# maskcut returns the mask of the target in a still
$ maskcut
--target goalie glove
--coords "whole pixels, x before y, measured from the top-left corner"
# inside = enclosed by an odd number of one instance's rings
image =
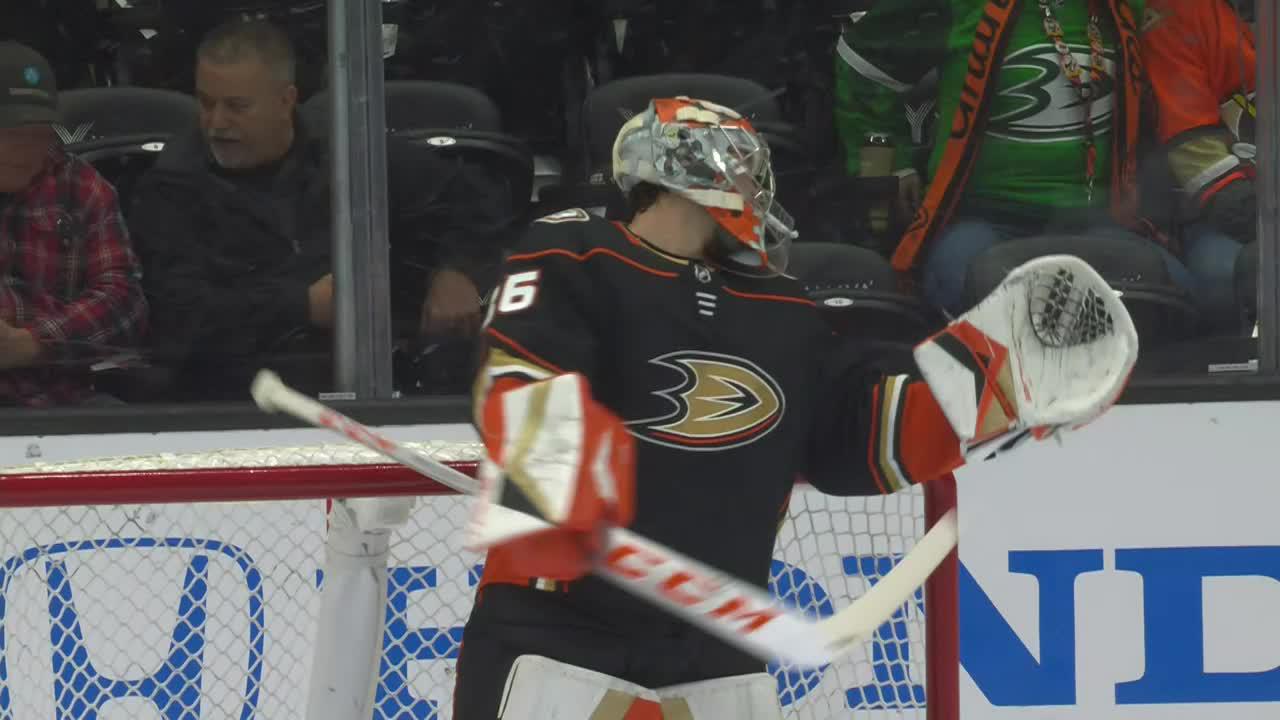
[[[586,379],[573,372],[530,383],[509,379],[499,380],[489,392],[483,405],[482,430],[488,456],[479,469],[484,491],[476,499],[466,542],[471,549],[502,548],[507,569],[529,576],[558,580],[574,580],[589,571],[607,526],[628,526],[634,514],[634,441],[619,418],[592,398]],[[527,521],[531,515],[554,525],[553,529]],[[520,514],[493,510],[494,506],[515,510]]]
[[[1034,259],[1013,270],[997,289],[976,306],[914,349],[915,360],[933,395],[959,439],[965,460],[988,459],[1013,449],[1029,438],[1041,439],[1082,427],[1108,410],[1119,397],[1137,360],[1138,338],[1129,314],[1113,290],[1091,266],[1073,256],[1050,256]]]

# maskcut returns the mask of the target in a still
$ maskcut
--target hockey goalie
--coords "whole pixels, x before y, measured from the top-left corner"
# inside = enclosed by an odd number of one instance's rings
[[[535,221],[509,259],[486,321],[485,365],[477,379],[475,418],[487,450],[486,491],[476,504],[468,541],[488,554],[458,661],[454,720],[573,718],[780,718],[775,683],[760,661],[590,574],[605,528],[623,526],[743,580],[767,587],[775,532],[798,476],[833,496],[889,493],[946,475],[968,460],[993,458],[1024,442],[1076,429],[1114,404],[1136,359],[1137,341],[1129,316],[1103,281],[1085,264],[1071,257],[1044,258],[1014,270],[999,290],[915,350],[917,375],[885,375],[873,355],[854,339],[835,337],[785,265],[794,223],[775,201],[768,148],[747,120],[727,108],[688,98],[657,99],[622,128],[613,147],[613,174],[634,212],[630,222],[609,222],[574,208]],[[495,503],[548,520],[554,529],[531,532],[502,524]]]

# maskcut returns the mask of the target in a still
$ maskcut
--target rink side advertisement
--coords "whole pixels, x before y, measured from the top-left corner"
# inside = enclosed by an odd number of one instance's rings
[[[1266,720],[1280,717],[1280,520],[1280,404],[1258,403],[1118,407],[1093,425],[1064,438],[1063,446],[1044,442],[996,463],[968,468],[959,474],[961,705],[963,720],[1034,718],[1038,720],[1200,720],[1213,717]]]

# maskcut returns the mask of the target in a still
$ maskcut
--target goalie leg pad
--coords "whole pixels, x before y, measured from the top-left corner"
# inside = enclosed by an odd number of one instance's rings
[[[516,659],[508,676],[498,716],[499,720],[544,720],[551,718],[594,720],[665,720],[658,696],[654,691],[617,678],[536,655],[522,655]]]
[[[765,672],[670,686],[656,691],[604,674],[535,655],[521,655],[515,662],[508,677],[498,720],[544,720],[550,718],[593,720],[719,720],[726,717],[741,720],[779,720],[783,718],[774,678]]]
[[[662,710],[662,720],[710,720],[716,718],[735,718],[739,720],[782,720],[783,714],[778,696],[776,680],[766,672],[695,682],[662,688],[657,690]]]

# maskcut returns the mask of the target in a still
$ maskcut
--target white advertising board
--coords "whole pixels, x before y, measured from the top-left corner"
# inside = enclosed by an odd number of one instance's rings
[[[1236,720],[1273,720],[1280,716],[1280,428],[1280,402],[1119,407],[1093,425],[1066,437],[1062,446],[1043,442],[990,465],[973,466],[959,473],[961,693],[962,720],[1202,720],[1216,716]]]

